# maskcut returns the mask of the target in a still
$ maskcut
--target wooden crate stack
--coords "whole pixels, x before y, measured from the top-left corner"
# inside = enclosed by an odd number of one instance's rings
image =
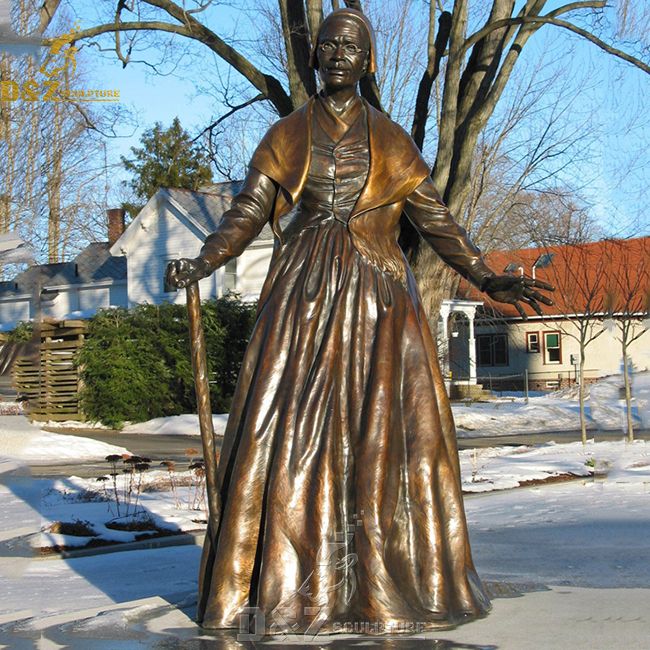
[[[87,329],[86,322],[79,320],[65,320],[63,321],[44,321],[41,326],[39,354],[34,357],[24,357],[16,359],[14,367],[14,379],[16,388],[21,396],[27,399],[27,409],[30,419],[37,421],[47,421],[84,420],[79,403],[79,373],[74,364],[75,355],[83,344]]]

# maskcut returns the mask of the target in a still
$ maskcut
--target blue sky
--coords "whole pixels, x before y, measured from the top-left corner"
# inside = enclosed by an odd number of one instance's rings
[[[614,60],[593,46],[559,28],[549,27],[542,29],[525,48],[521,61],[531,63],[549,47],[573,47],[571,59],[563,62],[568,78],[589,76],[589,88],[581,87],[575,102],[576,114],[583,116],[593,112],[591,127],[598,141],[585,152],[579,174],[589,183],[586,192],[593,206],[592,211],[612,234],[640,234],[628,222],[639,222],[643,217],[640,204],[643,191],[648,182],[648,149],[645,145],[650,144],[650,128],[647,118],[648,76],[626,64]],[[132,108],[139,124],[131,137],[112,139],[108,146],[115,160],[120,153],[128,155],[130,146],[137,145],[140,133],[158,120],[167,126],[177,114],[185,128],[192,131],[207,124],[210,118],[228,110],[216,104],[213,98],[197,92],[196,87],[201,84],[206,75],[214,74],[216,67],[212,54],[208,53],[199,65],[163,77],[152,75],[144,64],[133,63],[124,69],[114,55],[89,53],[86,57],[92,77],[103,87],[116,87],[120,89],[122,103]],[[212,10],[209,24],[220,34],[228,33],[236,23],[240,34],[250,33],[246,18],[224,5]],[[645,235],[650,229],[645,218]],[[82,14],[81,25],[88,24]],[[132,129],[128,126],[123,133],[130,133]]]

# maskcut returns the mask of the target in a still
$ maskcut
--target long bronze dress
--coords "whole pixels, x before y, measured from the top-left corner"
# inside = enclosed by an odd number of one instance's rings
[[[466,528],[453,423],[431,336],[410,269],[405,281],[382,270],[355,249],[346,223],[368,176],[369,160],[367,106],[358,100],[342,118],[331,112],[322,98],[314,103],[309,170],[296,215],[284,233],[285,243],[275,252],[260,300],[257,320],[242,366],[223,443],[219,472],[223,505],[216,551],[206,537],[201,570],[199,620],[207,628],[240,628],[240,614],[252,606],[263,614],[265,632],[403,632],[448,626],[484,614],[490,607],[472,563]],[[244,246],[252,231],[232,224],[267,220],[277,187],[253,168],[229,215],[229,246],[237,231]],[[417,226],[441,202],[430,181],[424,181],[407,201],[406,210]],[[475,259],[475,251],[460,228],[459,244],[447,254],[458,267],[461,252]],[[213,254],[225,235],[217,233],[205,243],[204,255]]]

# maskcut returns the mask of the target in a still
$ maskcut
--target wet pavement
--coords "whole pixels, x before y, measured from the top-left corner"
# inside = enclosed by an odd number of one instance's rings
[[[81,436],[114,445],[127,448],[131,453],[152,459],[152,469],[161,461],[173,460],[181,469],[190,462],[190,457],[202,457],[201,439],[197,436],[181,435],[137,434],[133,433],[125,434],[115,431],[92,429],[66,429],[44,427],[44,429],[67,435]],[[41,477],[54,476],[67,476],[74,475],[86,478],[100,476],[107,473],[109,466],[107,462],[92,462],[84,461],[84,463],[32,466],[32,475]],[[221,445],[221,438],[217,436],[217,450]]]

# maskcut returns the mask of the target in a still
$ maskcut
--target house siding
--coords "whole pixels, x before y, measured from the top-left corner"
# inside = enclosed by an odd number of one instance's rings
[[[245,299],[258,299],[260,292],[268,272],[272,253],[272,241],[267,244],[259,245],[252,245],[238,258],[237,267],[237,272],[236,291]]]
[[[488,325],[477,323],[476,334],[505,333],[508,337],[508,366],[478,366],[479,382],[504,389],[520,389],[523,385],[523,372],[528,369],[530,390],[547,390],[555,385],[562,387],[575,383],[576,377],[576,366],[571,364],[571,355],[579,356],[580,348],[578,341],[573,337],[577,335],[577,325],[568,321],[552,320],[542,322],[533,320],[525,322],[516,322]],[[616,374],[622,372],[622,359],[621,346],[614,333],[605,330],[585,348],[585,380],[590,383],[601,377]],[[650,332],[633,342],[629,349],[629,356],[636,370],[647,370],[650,366]],[[549,363],[545,358],[544,333],[559,332],[561,340],[561,363]],[[540,351],[535,353],[527,352],[527,335],[531,332],[538,332],[540,339]],[[601,327],[599,322],[596,327]]]
[[[126,252],[127,259],[128,299],[130,307],[143,303],[158,304],[165,302],[178,303],[185,303],[185,292],[164,292],[164,275],[168,261],[182,257],[192,258],[199,254],[203,241],[198,232],[194,233],[179,220],[171,207],[165,204],[158,213],[143,215],[141,221],[130,226],[142,230],[131,241]],[[214,275],[199,282],[201,297],[205,299],[217,296],[217,281]]]
[[[3,329],[11,328],[21,321],[26,321],[30,319],[31,315],[31,301],[29,296],[25,296],[5,298],[0,302],[0,319]]]
[[[93,287],[69,287],[56,289],[57,295],[51,300],[47,300],[47,291],[41,303],[41,313],[42,317],[58,320],[64,319],[72,313],[82,311],[86,317],[100,309],[112,306],[127,306],[127,288],[125,282],[108,285]],[[31,295],[13,298],[7,296],[0,301],[0,323],[3,329],[12,329],[18,322],[32,320],[36,314],[36,306]]]
[[[128,301],[130,307],[140,304],[159,304],[165,302],[185,304],[185,291],[164,292],[164,275],[169,260],[198,257],[206,235],[197,228],[187,223],[187,219],[170,203],[161,201],[154,210],[145,209],[129,227],[130,236],[125,249],[128,273]],[[272,253],[273,241],[263,242],[257,241],[247,248],[237,260],[237,270],[235,291],[245,299],[256,299],[259,295],[268,271]],[[224,267],[199,283],[201,298],[206,299],[224,295]],[[120,246],[119,239],[114,249]]]
[[[41,304],[41,312],[44,317],[55,319],[61,319],[71,312],[79,310],[79,304],[78,291],[76,288],[71,290],[63,289],[58,291],[58,295],[52,300],[42,299]]]

